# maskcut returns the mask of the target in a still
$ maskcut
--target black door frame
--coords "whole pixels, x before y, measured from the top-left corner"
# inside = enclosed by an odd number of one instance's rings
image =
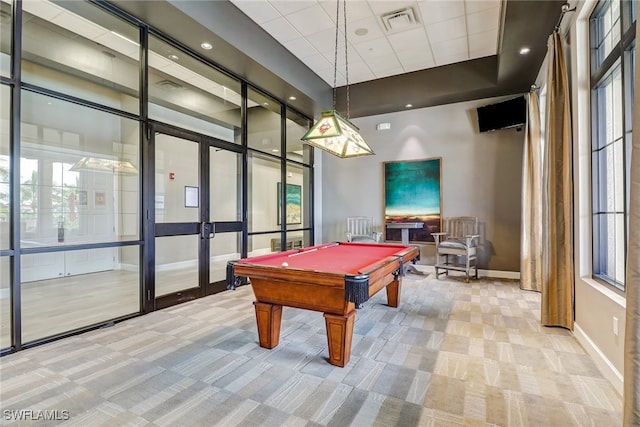
[[[146,229],[148,238],[145,239],[146,253],[145,261],[147,274],[145,285],[150,311],[156,310],[216,293],[226,290],[225,280],[209,283],[209,262],[212,240],[217,233],[236,232],[242,233],[245,227],[243,221],[211,221],[209,208],[210,204],[210,146],[240,154],[244,152],[242,146],[192,131],[149,120],[149,149],[147,153],[148,168],[147,181],[147,201]],[[199,143],[199,221],[184,223],[155,223],[155,137],[159,133]],[[155,238],[160,236],[199,235],[198,256],[198,282],[196,286],[158,297],[155,294]],[[239,238],[240,245],[244,244],[244,238]],[[239,195],[238,200],[242,203],[243,198]],[[245,253],[244,249],[240,247],[240,253]],[[244,165],[244,160],[239,163]]]

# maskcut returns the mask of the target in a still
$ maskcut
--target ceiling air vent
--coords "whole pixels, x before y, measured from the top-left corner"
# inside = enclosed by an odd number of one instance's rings
[[[179,84],[170,80],[166,79],[158,82],[155,84],[158,86],[169,89],[178,89],[183,87]]]
[[[387,32],[394,33],[411,29],[420,25],[417,14],[412,7],[402,9],[387,13],[386,13],[380,17],[384,28]]]

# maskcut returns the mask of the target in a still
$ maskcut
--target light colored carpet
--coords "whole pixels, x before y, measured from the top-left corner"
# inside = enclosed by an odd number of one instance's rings
[[[539,326],[540,294],[519,290],[517,282],[483,279],[469,283],[454,278],[445,280],[409,274],[404,281],[399,309],[387,307],[384,291],[375,296],[356,314],[351,361],[344,369],[329,365],[323,314],[284,307],[280,344],[272,351],[258,347],[251,288],[243,287],[156,312],[101,329],[0,358],[0,425],[137,426],[502,426],[612,426],[621,425],[621,399],[568,330]]]

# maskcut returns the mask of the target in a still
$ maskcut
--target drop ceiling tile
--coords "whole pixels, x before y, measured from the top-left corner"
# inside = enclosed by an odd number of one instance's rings
[[[429,43],[425,29],[421,27],[412,30],[388,35],[387,37],[392,47],[396,53],[399,52],[409,50],[415,50],[418,46],[424,49],[428,49]]]
[[[335,28],[331,29],[325,30],[307,36],[306,38],[309,43],[317,50],[322,53],[330,51],[333,52],[335,48],[336,41]],[[344,40],[344,34],[341,30],[338,35],[339,40]]]
[[[398,75],[405,73],[403,66],[390,67],[389,64],[383,63],[385,64],[380,64],[380,67],[371,67],[376,77],[377,78],[381,78]]]
[[[402,67],[398,59],[394,56],[387,56],[383,57],[375,58],[368,59],[367,63],[371,69],[376,75],[380,74],[380,71],[387,69],[390,70],[401,69]]]
[[[451,56],[456,56],[463,55],[464,58],[467,59],[468,54],[467,37],[462,37],[460,38],[454,39],[432,44],[433,53],[436,64],[440,65],[443,58]]]
[[[276,18],[280,16],[280,14],[271,4],[266,1],[244,0],[231,0],[232,3],[256,23],[261,24]]]
[[[412,63],[402,64],[404,69],[407,73],[426,69],[435,67],[435,63],[432,58],[431,60],[430,60],[426,62],[419,62],[417,61]]]
[[[428,38],[431,43],[438,43],[443,41],[462,37],[466,35],[466,26],[464,17],[459,17],[446,21],[442,21],[437,23],[426,25]]]
[[[284,16],[295,12],[312,6],[317,4],[316,0],[294,0],[296,1],[288,0],[270,0],[269,2],[278,12]]]
[[[473,35],[473,37],[469,37],[469,52],[472,57],[475,52],[479,51],[483,52],[492,51],[494,55],[497,53],[498,39],[498,29],[488,31],[484,32]]]
[[[302,60],[307,66],[313,70],[319,70],[333,68],[332,62],[328,61],[324,56],[320,54],[315,54],[317,55],[310,56],[303,59]]]
[[[441,66],[458,62],[462,62],[468,60],[468,55],[467,55],[463,53],[458,53],[460,54],[446,54],[439,57],[436,57],[436,62],[437,66]]]
[[[446,21],[465,15],[464,0],[433,1],[429,0],[420,0],[418,4],[423,24],[430,24],[438,22]]]
[[[496,7],[496,8],[487,9],[480,12],[467,15],[467,31],[469,36],[491,30],[499,28],[500,14],[500,9]]]
[[[300,38],[298,39],[283,43],[284,47],[290,51],[294,55],[300,59],[303,59],[314,55],[318,55],[320,53],[304,38]]]
[[[62,13],[50,20],[55,24],[63,28],[69,29],[76,33],[81,35],[86,38],[92,40],[100,35],[105,33],[107,30],[94,23],[74,14],[68,13]]]
[[[371,9],[366,1],[346,1],[346,13],[349,22],[368,17],[374,16]],[[318,2],[335,23],[336,15],[336,9],[337,1],[333,0],[322,0]],[[343,12],[345,3],[341,2],[340,9],[340,21],[343,22]]]
[[[502,1],[500,0],[466,0],[465,5],[466,13],[469,14],[478,12],[487,9],[495,8],[496,7],[500,8]]]
[[[139,56],[139,46],[135,43],[126,40],[110,32],[107,32],[97,37],[96,37],[95,41],[107,47],[123,54],[131,58],[138,60]]]
[[[273,37],[282,44],[283,43],[300,38],[301,34],[287,21],[283,18],[277,18],[263,24],[262,27]]]
[[[387,39],[384,37],[359,43],[354,45],[355,50],[362,58],[366,60],[376,58],[389,56],[394,54],[393,50]]]
[[[316,33],[327,29],[331,29],[335,30],[335,24],[319,5],[315,5],[290,14],[286,16],[287,21],[301,34],[304,36]]]
[[[152,51],[149,51],[149,67],[156,70],[164,71],[164,69],[170,65],[170,63],[167,59],[156,53]]]
[[[348,23],[348,38],[353,44],[365,41],[382,37],[385,35],[382,31],[377,18],[373,16],[369,16],[369,17],[353,21]],[[367,33],[363,35],[356,34],[356,31],[366,29]]]
[[[22,4],[23,10],[33,15],[41,18],[48,21],[52,20],[55,17],[62,13],[70,13],[65,11],[62,7],[56,5],[50,2],[34,1],[23,1]]]
[[[192,77],[194,72],[183,66],[178,63],[172,62],[171,64],[163,69],[163,71],[172,76],[182,81],[186,81]]]
[[[348,52],[348,56],[349,64],[359,62],[366,62],[366,59],[361,57],[358,53],[354,48],[350,46]],[[345,60],[345,52],[343,48],[338,49],[337,63],[337,67],[339,71],[344,70],[346,65]],[[332,51],[322,52],[322,56],[330,63],[332,68],[335,61],[335,53],[332,49]]]
[[[327,68],[325,69],[313,69],[314,72],[328,84],[332,87],[333,87],[334,76],[334,72],[333,68]],[[337,85],[340,86],[339,82]]]
[[[364,62],[358,62],[352,63],[350,60],[349,65],[349,84],[373,79],[375,77],[374,73],[370,69],[369,65]]]
[[[421,64],[424,66],[421,68],[426,68],[433,67],[435,64],[430,48],[426,49],[418,48],[414,48],[410,50],[404,50],[396,53],[397,56],[403,67],[407,68],[408,67],[412,68],[417,65]]]
[[[375,15],[379,16],[387,13],[392,12],[412,6],[416,5],[416,0],[376,0],[374,1],[369,1],[369,5]]]

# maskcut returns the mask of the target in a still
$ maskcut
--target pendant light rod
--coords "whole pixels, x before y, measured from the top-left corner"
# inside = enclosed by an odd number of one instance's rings
[[[350,104],[348,66],[348,51],[346,5],[346,0],[342,0],[343,4],[344,37],[345,57],[346,101],[347,115],[346,119],[336,111],[337,86],[337,67],[339,40],[340,12],[340,0],[337,0],[336,9],[336,21],[334,63],[333,104],[333,110],[323,112],[321,117],[302,138],[302,141],[314,147],[321,149],[339,157],[343,158],[373,155],[373,151],[360,134],[358,129],[350,120]]]

